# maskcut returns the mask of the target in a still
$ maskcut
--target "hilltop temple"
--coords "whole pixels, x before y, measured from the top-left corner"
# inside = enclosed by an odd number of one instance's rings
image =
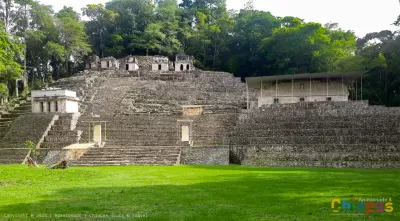
[[[400,148],[399,129],[400,109],[369,105],[367,101],[350,100],[348,86],[363,76],[364,72],[340,73],[321,73],[271,76],[247,78],[245,82],[229,73],[201,71],[194,67],[194,58],[186,55],[177,55],[174,62],[163,56],[129,56],[122,59],[93,57],[87,64],[87,70],[72,77],[59,80],[45,89],[33,92],[29,101],[21,100],[15,110],[0,116],[0,163],[23,163],[31,151],[24,146],[26,140],[33,141],[40,155],[36,158],[41,163],[48,164],[64,159],[73,165],[87,166],[102,165],[157,165],[200,164],[223,165],[232,164],[287,167],[313,167],[400,168]]]

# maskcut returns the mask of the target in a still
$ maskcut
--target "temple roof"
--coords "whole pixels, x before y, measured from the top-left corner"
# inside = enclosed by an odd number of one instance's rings
[[[263,82],[288,81],[295,80],[299,80],[320,79],[331,79],[335,78],[339,79],[343,79],[344,82],[348,83],[351,81],[364,75],[367,72],[361,71],[357,72],[342,72],[320,73],[308,73],[298,74],[282,75],[266,76],[254,77],[250,77],[246,78],[246,81],[249,87],[259,87],[262,81]]]

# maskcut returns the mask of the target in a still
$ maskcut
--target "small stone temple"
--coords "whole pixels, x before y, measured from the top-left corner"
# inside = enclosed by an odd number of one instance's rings
[[[139,69],[139,67],[138,62],[136,57],[130,55],[124,58],[119,60],[120,70],[131,71],[135,71]]]
[[[152,67],[152,71],[169,71],[169,61],[168,57],[160,56],[154,56],[153,59]]]
[[[32,91],[31,96],[32,94],[32,113],[79,113],[79,99],[74,91],[65,90],[59,89],[46,89],[44,90]]]
[[[194,58],[190,56],[182,54],[178,55],[176,55],[175,64],[175,70],[176,72],[185,71],[189,71],[194,70]]]
[[[96,55],[91,56],[87,61],[86,64],[86,69],[89,70],[98,70],[98,69],[100,66],[100,58]]]
[[[100,59],[101,67],[102,70],[118,70],[120,65],[118,60],[116,58],[112,57],[105,57]]]
[[[284,75],[267,76],[259,77],[252,77],[246,78],[246,84],[248,89],[258,91],[258,108],[264,105],[279,104],[285,104],[305,102],[317,102],[332,101],[341,102],[349,100],[349,93],[348,86],[354,80],[361,77],[364,73],[362,72],[352,72],[348,73],[318,73],[306,74]],[[252,106],[251,101],[247,100],[248,106]]]

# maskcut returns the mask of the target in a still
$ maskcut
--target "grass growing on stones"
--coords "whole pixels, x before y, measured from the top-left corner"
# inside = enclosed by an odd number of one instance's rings
[[[329,206],[333,198],[348,200],[355,198],[392,198],[394,209],[393,213],[372,213],[367,220],[400,220],[400,170],[325,169],[273,168],[230,166],[191,166],[157,167],[124,166],[112,167],[73,167],[66,170],[30,169],[23,165],[0,166],[0,220],[200,220],[348,220],[366,220],[365,214],[334,214]]]

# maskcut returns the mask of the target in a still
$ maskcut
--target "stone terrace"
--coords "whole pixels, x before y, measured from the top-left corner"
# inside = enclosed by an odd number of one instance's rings
[[[23,115],[14,120],[12,124],[7,133],[1,141],[0,139],[0,164],[7,163],[22,163],[29,151],[23,144],[27,141],[31,141],[38,145],[38,141],[39,142],[53,118],[53,115],[49,115],[43,114],[34,115],[30,114],[31,115]],[[45,155],[47,151],[44,151],[40,154]]]
[[[231,152],[237,162],[246,165],[281,166],[294,166],[343,167],[378,168],[400,167],[400,137],[399,128],[400,112],[398,108],[369,107],[365,102],[334,103],[323,102],[311,104],[273,105],[260,109],[243,111],[239,118],[238,124],[230,138]]]
[[[183,81],[144,80],[141,78],[107,78],[100,88],[92,103],[93,107],[93,113],[103,116],[127,115],[148,113],[170,115],[177,115],[181,114],[182,109],[180,105],[208,105],[210,109],[225,109],[236,110],[245,106],[245,86],[239,79],[235,78],[229,73],[205,72],[186,73]]]

